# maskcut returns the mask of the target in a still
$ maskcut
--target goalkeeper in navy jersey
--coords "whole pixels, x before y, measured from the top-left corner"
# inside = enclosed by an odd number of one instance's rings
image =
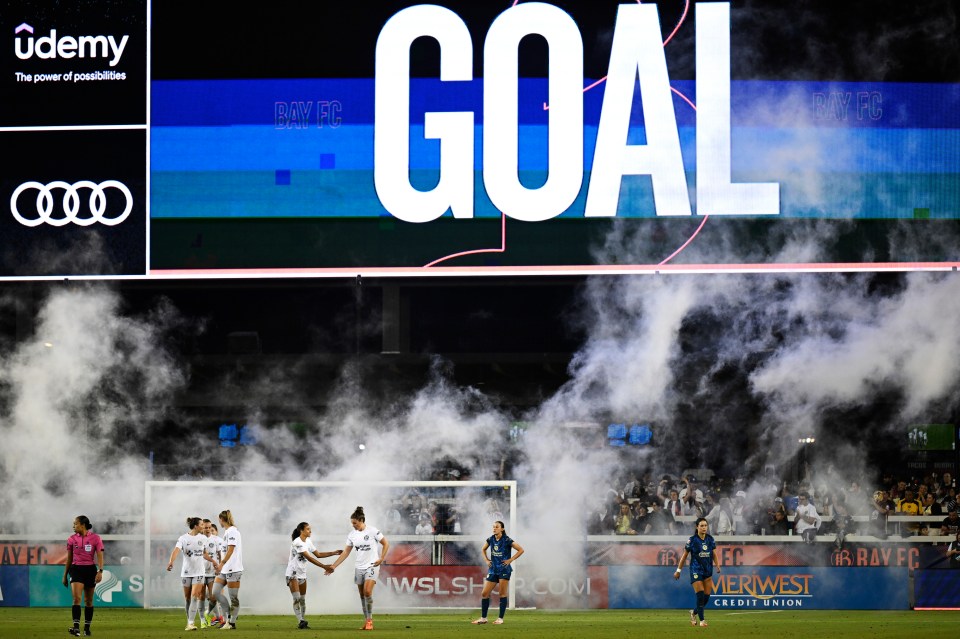
[[[485,560],[489,568],[481,595],[481,617],[470,623],[477,624],[486,624],[492,590],[499,584],[499,617],[492,623],[497,624],[503,624],[503,620],[508,604],[508,594],[509,580],[512,574],[512,563],[523,554],[524,549],[505,533],[503,521],[496,521],[493,525],[493,535],[486,540],[482,549]],[[488,559],[487,549],[491,551]]]
[[[716,544],[713,537],[707,533],[708,529],[708,523],[706,519],[701,517],[696,520],[696,534],[690,537],[685,544],[683,553],[674,574],[674,579],[679,579],[683,565],[688,555],[690,556],[690,579],[696,598],[696,607],[690,611],[690,625],[704,627],[708,625],[704,618],[704,610],[714,589],[712,578],[714,568],[720,573],[720,565],[716,553]]]

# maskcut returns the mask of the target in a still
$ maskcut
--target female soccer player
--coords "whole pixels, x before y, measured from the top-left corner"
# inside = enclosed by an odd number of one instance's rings
[[[704,627],[708,625],[704,618],[704,610],[714,589],[712,578],[714,566],[720,573],[720,565],[716,553],[716,544],[712,536],[707,534],[708,524],[706,518],[700,517],[695,522],[696,534],[690,537],[686,543],[674,575],[674,579],[679,579],[683,565],[688,555],[691,559],[690,566],[690,577],[692,586],[696,596],[696,608],[690,611],[690,625]]]
[[[490,596],[493,588],[499,584],[499,617],[492,623],[500,625],[504,623],[504,616],[509,602],[508,588],[512,570],[511,564],[524,553],[524,549],[507,535],[502,521],[496,521],[493,525],[493,535],[486,540],[482,548],[482,552],[489,569],[481,595],[481,617],[471,622],[473,624],[486,624],[490,601]],[[488,548],[490,549],[490,558],[486,557]],[[515,555],[511,555],[513,550],[517,551]]]
[[[309,629],[308,623],[305,618],[305,609],[306,605],[305,596],[307,590],[306,561],[324,569],[328,575],[332,568],[327,564],[322,563],[317,559],[340,555],[344,551],[340,550],[325,552],[318,551],[310,538],[311,528],[307,522],[300,522],[292,534],[292,540],[289,560],[285,575],[286,581],[293,598],[293,608],[298,621],[298,629]]]
[[[214,583],[213,594],[217,599],[223,611],[227,611],[228,619],[221,625],[221,630],[229,630],[236,629],[236,623],[239,613],[239,595],[240,581],[243,573],[241,536],[234,523],[232,514],[230,510],[224,510],[218,515],[221,526],[224,530],[222,536],[226,549],[222,562],[217,566],[218,574]],[[229,597],[222,592],[226,585]]]
[[[204,597],[205,581],[205,564],[215,560],[206,551],[207,539],[202,532],[202,520],[198,517],[187,517],[186,522],[189,529],[188,533],[181,535],[175,545],[168,562],[167,571],[171,571],[175,560],[179,553],[183,554],[181,573],[181,579],[185,600],[185,608],[187,620],[186,631],[198,630],[194,622]]]
[[[205,581],[205,601],[200,611],[201,615],[201,629],[205,626],[213,626],[223,622],[222,616],[217,613],[218,603],[212,592],[217,572],[216,566],[221,560],[223,556],[221,550],[222,540],[219,536],[217,526],[208,519],[203,519],[201,526],[203,534],[207,537],[206,548],[207,552],[215,561],[206,562]]]
[[[92,531],[92,524],[86,516],[80,515],[73,520],[74,534],[67,539],[67,556],[63,581],[64,586],[68,586],[68,575],[72,592],[72,612],[73,626],[67,630],[74,636],[80,636],[80,601],[82,592],[85,604],[83,635],[91,636],[90,626],[93,618],[95,586],[102,578],[104,560],[103,555],[104,546],[100,537]]]
[[[349,555],[353,547],[357,550],[354,579],[358,589],[365,621],[362,630],[373,630],[373,619],[372,615],[373,603],[372,593],[377,579],[379,566],[384,563],[389,549],[389,542],[378,529],[365,523],[364,509],[359,505],[349,519],[354,530],[349,533],[345,547],[339,557],[330,568],[328,574],[332,573]],[[376,546],[378,542],[382,547],[382,551]]]

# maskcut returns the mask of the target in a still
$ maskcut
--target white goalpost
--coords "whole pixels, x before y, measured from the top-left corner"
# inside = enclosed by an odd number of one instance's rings
[[[144,608],[175,607],[183,606],[179,561],[169,573],[165,567],[177,538],[186,531],[186,517],[200,516],[218,524],[218,513],[229,509],[242,538],[244,572],[240,589],[241,610],[257,613],[287,612],[289,601],[283,578],[293,530],[302,520],[311,524],[313,541],[321,552],[342,549],[350,528],[349,517],[357,506],[363,506],[367,523],[381,530],[392,546],[377,589],[382,609],[401,610],[422,607],[476,607],[479,603],[478,589],[486,572],[479,549],[491,533],[494,520],[504,521],[508,534],[517,526],[517,482],[512,481],[146,481],[144,491]],[[347,560],[350,570],[338,569],[329,581],[319,581],[324,574],[319,568],[309,572],[310,594],[322,598],[324,612],[355,612],[356,588],[352,587],[353,557]],[[448,573],[455,574],[453,592],[439,585]],[[509,606],[515,608],[514,580],[510,581]],[[320,560],[332,564],[333,558]]]

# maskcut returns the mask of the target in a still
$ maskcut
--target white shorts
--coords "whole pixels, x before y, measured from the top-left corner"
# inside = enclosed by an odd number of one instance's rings
[[[293,575],[285,575],[285,580],[288,587],[294,579],[299,584],[305,584],[307,580],[305,573],[303,576]]]
[[[236,571],[238,572],[222,573],[217,577],[228,583],[240,582],[241,578],[243,574],[243,571]]]
[[[182,586],[185,588],[189,588],[197,584],[204,584],[206,579],[202,576],[196,576],[194,577],[181,577]]]
[[[361,585],[366,581],[372,581],[376,582],[377,580],[379,570],[379,566],[372,566],[365,569],[355,569],[355,575],[354,579],[357,586]]]

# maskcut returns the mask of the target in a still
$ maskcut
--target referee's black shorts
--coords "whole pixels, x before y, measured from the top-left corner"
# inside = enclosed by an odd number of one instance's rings
[[[71,565],[69,572],[71,582],[76,583],[82,583],[85,588],[94,588],[96,584],[97,565]]]

